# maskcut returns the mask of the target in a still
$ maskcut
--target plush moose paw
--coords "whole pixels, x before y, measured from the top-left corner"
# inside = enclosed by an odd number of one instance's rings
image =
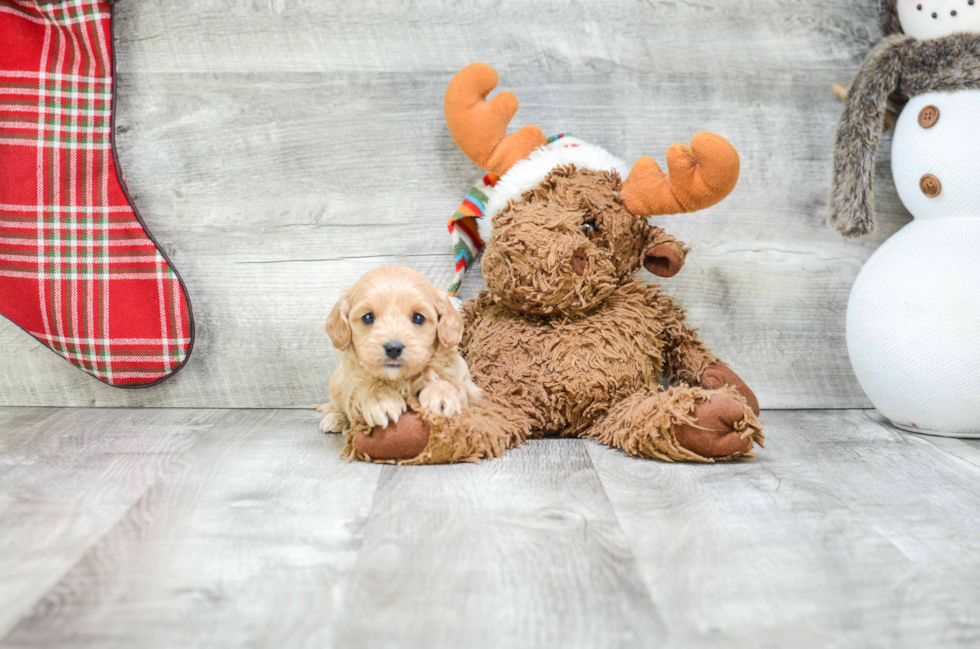
[[[682,447],[706,458],[725,458],[744,454],[750,450],[754,441],[751,431],[746,431],[747,416],[745,404],[739,399],[719,390],[706,399],[695,404],[693,414],[696,422],[678,424],[675,428],[675,438]]]
[[[706,389],[719,389],[727,385],[735,389],[740,395],[744,397],[756,416],[760,414],[759,402],[755,394],[735,372],[727,365],[719,362],[711,365],[702,372],[700,386]]]
[[[440,380],[428,384],[421,392],[419,396],[420,406],[431,413],[450,417],[462,413],[462,405],[457,389],[449,382]]]
[[[390,461],[412,459],[419,455],[425,448],[428,442],[430,430],[428,425],[419,414],[413,411],[408,411],[401,415],[398,420],[383,427],[376,427],[368,433],[362,431],[355,434],[352,444],[357,452],[374,460]]]

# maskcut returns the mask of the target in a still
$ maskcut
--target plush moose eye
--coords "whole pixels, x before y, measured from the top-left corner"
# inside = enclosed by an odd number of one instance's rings
[[[412,317],[412,322],[416,325],[420,326],[424,324],[426,320],[425,316],[419,313],[414,313]]]
[[[370,312],[361,317],[361,321],[362,321],[364,325],[368,325],[369,326],[373,324],[375,320],[375,315]]]
[[[596,226],[594,220],[589,220],[584,222],[582,228],[584,233],[587,235],[593,232],[596,232]]]

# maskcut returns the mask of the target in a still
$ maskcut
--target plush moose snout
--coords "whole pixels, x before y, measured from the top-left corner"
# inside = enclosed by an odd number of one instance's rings
[[[616,269],[611,261],[609,252],[596,246],[576,230],[565,231],[561,228],[549,228],[530,220],[494,228],[494,235],[485,251],[482,266],[488,288],[509,307],[520,312],[542,315],[579,315],[590,311],[607,298],[618,284]]]

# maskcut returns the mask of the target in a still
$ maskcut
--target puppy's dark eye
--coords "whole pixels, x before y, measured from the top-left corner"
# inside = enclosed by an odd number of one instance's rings
[[[596,225],[594,220],[589,220],[584,222],[582,228],[584,233],[587,235],[591,233],[596,232]]]
[[[416,325],[422,326],[426,321],[425,316],[419,313],[414,313],[412,317],[412,322]]]
[[[361,317],[361,320],[364,324],[369,326],[373,324],[375,320],[375,315],[369,312]]]

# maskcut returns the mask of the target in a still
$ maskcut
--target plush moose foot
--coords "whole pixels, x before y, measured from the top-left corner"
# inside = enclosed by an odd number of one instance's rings
[[[706,389],[720,389],[727,385],[735,389],[746,401],[756,416],[760,414],[759,402],[755,394],[745,383],[728,365],[719,362],[711,365],[702,372],[700,386]]]
[[[385,427],[375,426],[369,435],[366,430],[359,430],[353,434],[353,447],[359,455],[373,460],[390,461],[407,460],[417,457],[425,448],[428,443],[430,432],[429,425],[418,412],[409,411],[401,415],[397,422],[391,423]]]
[[[675,438],[679,445],[705,458],[723,458],[744,455],[753,447],[753,436],[745,434],[745,427],[738,425],[746,421],[745,402],[725,392],[719,391],[713,393],[706,399],[695,403],[693,411],[694,422],[676,424],[674,431]]]
[[[662,390],[658,385],[649,385],[615,406],[603,420],[596,424],[587,436],[638,457],[671,461],[707,462],[753,456],[750,452],[754,443],[763,444],[762,426],[746,401],[730,385],[718,390],[684,386]]]
[[[417,399],[409,399],[410,410],[403,414],[395,424],[371,430],[363,423],[347,432],[347,444],[343,454],[348,460],[355,460],[413,465],[475,462],[500,456],[509,448],[524,443],[529,432],[530,422],[518,412],[485,399],[464,409],[462,413],[449,417],[428,411],[421,407]]]

